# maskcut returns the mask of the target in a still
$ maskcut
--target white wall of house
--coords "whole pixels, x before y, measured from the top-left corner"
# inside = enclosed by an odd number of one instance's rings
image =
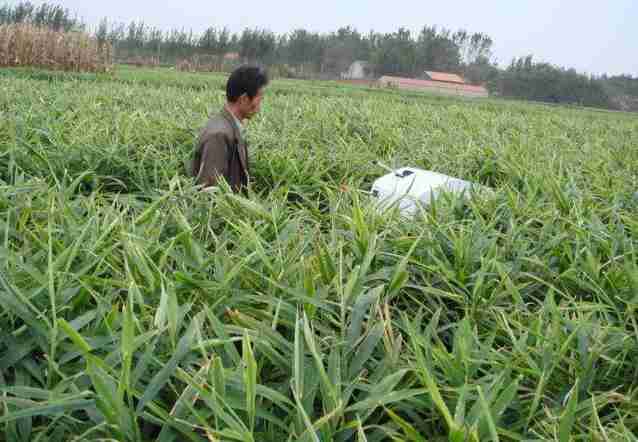
[[[350,66],[347,71],[341,74],[342,79],[365,79],[367,78],[365,70],[366,66],[367,68],[367,63],[362,61],[354,61]]]

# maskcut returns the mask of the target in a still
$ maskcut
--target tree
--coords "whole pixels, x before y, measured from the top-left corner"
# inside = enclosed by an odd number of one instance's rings
[[[108,20],[105,18],[100,21],[100,22],[96,31],[95,35],[98,41],[98,44],[100,47],[108,41],[109,31]]]
[[[318,62],[323,52],[323,43],[320,35],[315,33],[311,33],[303,29],[296,29],[290,33],[286,40],[287,46],[285,52],[287,61],[292,64],[303,64],[314,61],[314,62]]]
[[[489,61],[492,57],[492,52],[493,40],[486,34],[478,32],[470,35],[466,30],[460,30],[453,34],[452,39],[459,49],[461,61],[467,65],[471,65],[476,63],[480,60],[482,62],[487,59]]]
[[[199,48],[205,51],[215,52],[218,46],[217,30],[212,27],[207,28],[199,39],[198,44]]]
[[[417,51],[419,59],[419,71],[428,70],[456,72],[460,71],[461,61],[461,54],[459,46],[453,39],[450,31],[444,29],[439,31],[434,27],[423,26],[417,41]]]
[[[497,86],[497,82],[500,72],[497,65],[487,58],[485,57],[480,57],[471,64],[464,67],[463,76],[467,83],[474,84],[486,84],[489,90],[495,90]]]
[[[506,71],[502,73],[498,81],[498,90],[502,95],[522,98],[533,100],[560,103],[569,103],[587,106],[612,107],[612,103],[600,80],[577,73],[574,69],[567,69],[542,62],[536,63],[531,55],[514,59]]]
[[[219,33],[217,41],[217,45],[215,49],[214,48],[214,53],[222,55],[231,50],[232,44],[230,32],[225,26]]]
[[[370,61],[370,46],[365,38],[355,29],[348,27],[341,27],[336,32],[328,35],[325,39],[325,49],[323,55],[323,63],[326,70],[330,72],[338,74],[344,71],[356,60]]]
[[[0,23],[8,24],[31,23],[38,26],[48,27],[58,31],[83,30],[84,26],[77,18],[73,18],[69,10],[57,5],[52,5],[45,2],[38,7],[27,1],[18,3],[14,6],[4,5],[0,10]]]
[[[398,32],[375,37],[375,47],[372,58],[376,71],[382,75],[387,74],[403,75],[408,76],[416,75],[418,69],[416,45],[410,34],[410,31],[404,28],[399,28]]]
[[[242,34],[239,40],[240,54],[243,57],[254,62],[257,61],[267,62],[272,61],[276,48],[276,39],[274,34],[270,31],[255,29],[245,29]]]

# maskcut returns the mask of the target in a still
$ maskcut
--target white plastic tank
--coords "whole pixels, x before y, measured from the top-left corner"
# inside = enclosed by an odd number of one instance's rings
[[[419,204],[426,207],[443,192],[451,192],[457,194],[469,194],[473,187],[482,187],[467,181],[431,171],[408,167],[402,167],[378,178],[373,184],[371,190],[372,196],[378,200],[378,207],[382,210],[396,205],[403,215],[412,216],[417,212]]]

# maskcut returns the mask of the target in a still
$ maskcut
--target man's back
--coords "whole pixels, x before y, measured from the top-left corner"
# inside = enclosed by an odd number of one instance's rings
[[[216,185],[220,176],[224,177],[234,191],[238,190],[242,187],[247,185],[248,177],[248,163],[247,146],[241,135],[240,129],[237,125],[232,114],[224,108],[220,113],[210,118],[207,124],[201,132],[199,136],[192,166],[192,174],[196,179],[198,183],[207,187]]]

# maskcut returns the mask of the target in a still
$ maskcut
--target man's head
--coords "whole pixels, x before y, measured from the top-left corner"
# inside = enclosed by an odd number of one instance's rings
[[[226,89],[227,100],[237,117],[241,120],[250,118],[260,111],[260,106],[263,95],[263,90],[269,81],[266,71],[262,68],[254,66],[242,66],[233,71],[227,82]]]

